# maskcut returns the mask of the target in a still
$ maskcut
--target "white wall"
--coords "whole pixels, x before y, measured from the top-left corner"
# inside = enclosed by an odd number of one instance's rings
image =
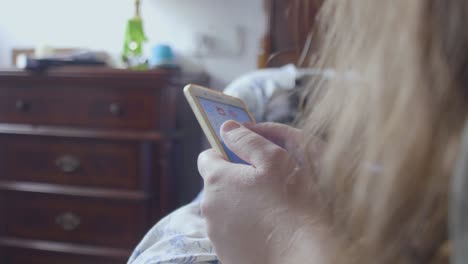
[[[37,45],[46,44],[58,47],[84,47],[108,51],[116,54],[120,52],[122,46],[126,20],[133,16],[133,0],[0,0],[0,67],[10,67],[10,54],[12,47],[33,47]],[[245,28],[245,48],[241,55],[233,56],[226,56],[208,57],[198,60],[214,80],[213,84],[219,88],[237,76],[256,68],[256,55],[265,26],[265,18],[263,14],[262,5],[263,0],[142,0],[142,14],[145,24],[145,31],[149,38],[148,49],[153,43],[162,42],[170,44],[178,54],[187,54],[193,39],[193,32],[206,32],[207,28],[214,26],[222,31],[225,27],[227,32],[236,27]]]

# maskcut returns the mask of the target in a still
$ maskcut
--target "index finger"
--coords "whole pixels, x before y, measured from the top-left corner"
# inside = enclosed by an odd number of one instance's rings
[[[243,172],[253,169],[251,166],[242,164],[233,163],[225,160],[223,156],[214,149],[210,149],[201,153],[198,157],[197,164],[200,175],[204,179],[205,183],[212,184],[219,182],[222,178],[231,177],[231,178],[241,174]]]

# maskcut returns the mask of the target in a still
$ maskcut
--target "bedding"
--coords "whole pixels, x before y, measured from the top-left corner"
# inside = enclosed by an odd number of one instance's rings
[[[220,263],[217,258],[213,248],[206,234],[206,228],[205,223],[200,211],[200,198],[198,198],[191,203],[175,211],[156,224],[147,234],[136,248],[129,259],[127,264],[167,264],[171,263],[194,264],[216,264]]]
[[[295,66],[291,64],[278,68],[273,68],[258,70],[240,77],[229,84],[224,91],[224,93],[241,99],[244,101],[257,122],[268,121],[276,121],[274,120],[268,120],[268,114],[272,113],[268,109],[269,101],[277,94],[293,90],[296,86],[296,81],[299,75],[299,72]],[[289,104],[283,104],[281,109],[275,109],[280,113],[291,113],[291,108]]]

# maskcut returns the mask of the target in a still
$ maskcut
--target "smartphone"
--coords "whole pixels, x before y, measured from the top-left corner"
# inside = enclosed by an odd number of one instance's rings
[[[248,123],[255,124],[255,121],[253,117],[242,100],[238,98],[226,95],[222,93],[205,87],[189,84],[184,89],[184,93],[197,119],[211,146],[224,156],[227,159],[234,163],[249,164],[232,152],[223,141],[220,135],[220,129],[223,123],[228,120],[234,120],[241,124]]]

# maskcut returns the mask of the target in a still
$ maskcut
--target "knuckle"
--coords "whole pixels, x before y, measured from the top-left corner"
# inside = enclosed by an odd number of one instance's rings
[[[213,173],[208,173],[203,176],[204,181],[204,185],[207,187],[210,186],[215,185],[219,182],[221,177],[220,177],[218,173],[215,173],[211,172]]]
[[[210,186],[215,185],[220,181],[221,177],[221,173],[220,169],[214,168],[207,168],[203,169],[199,169],[199,171],[203,179],[203,180],[205,187],[209,187]]]
[[[262,140],[260,139],[258,135],[252,133],[246,132],[239,132],[234,135],[230,135],[232,136],[228,139],[231,146],[235,145],[237,149],[241,152],[246,152],[247,154],[250,150],[257,149],[261,149],[263,144]]]
[[[202,199],[202,200],[200,203],[200,211],[203,216],[208,220],[213,216],[213,203],[206,199]]]
[[[207,153],[203,152],[198,156],[197,161],[197,167],[201,175],[204,175],[206,172],[207,167],[205,165],[206,154]]]
[[[238,129],[234,132],[228,133],[228,138],[231,143],[238,144],[245,144],[246,141],[252,139],[248,139],[252,137],[247,130],[242,129]]]
[[[197,164],[198,170],[204,181],[205,186],[206,185],[210,185],[215,184],[219,181],[220,175],[222,172],[219,165],[217,165],[216,160],[213,160],[210,155],[210,150],[201,153],[198,157]]]
[[[207,205],[204,199],[200,202],[200,210],[201,214],[205,217],[207,217],[207,212],[208,210]]]
[[[198,155],[197,162],[197,164],[199,168],[204,166],[208,161],[209,157],[209,151],[211,150],[207,150],[202,152]]]
[[[273,164],[277,164],[279,165],[288,160],[288,154],[286,150],[280,147],[276,146],[272,146],[271,148],[266,151],[267,155],[267,157],[271,162]]]
[[[250,149],[260,149],[264,148],[264,141],[258,136],[254,134],[250,134],[246,136],[243,139],[242,145]]]
[[[278,147],[271,147],[265,151],[265,163],[261,166],[257,168],[256,173],[256,177],[259,179],[265,178],[271,179],[271,175],[279,175],[289,171],[291,167],[293,162],[291,157],[285,149]]]

